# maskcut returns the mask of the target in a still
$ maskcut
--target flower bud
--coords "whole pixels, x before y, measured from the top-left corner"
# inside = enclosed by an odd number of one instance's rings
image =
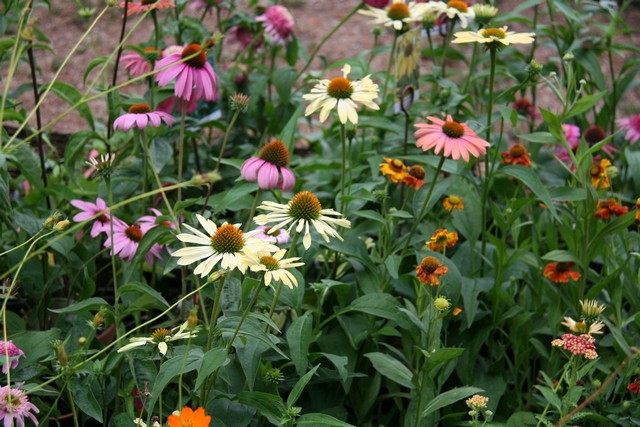
[[[197,309],[194,307],[191,311],[188,317],[187,322],[188,326],[190,330],[194,330],[198,325]]]
[[[78,345],[83,346],[85,345],[87,341],[86,337],[79,337],[77,341]]]
[[[56,222],[52,229],[55,231],[62,231],[67,228],[70,223],[70,221],[66,219]]]
[[[96,329],[98,328],[104,323],[105,319],[106,311],[107,311],[106,307],[101,307],[100,309],[94,316],[92,323],[93,328]]]
[[[441,297],[437,297],[434,301],[434,305],[437,310],[442,312],[446,311],[450,308],[451,304],[449,300],[447,298],[440,296]]]

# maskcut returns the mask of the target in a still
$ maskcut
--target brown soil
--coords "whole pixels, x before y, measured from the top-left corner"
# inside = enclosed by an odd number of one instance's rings
[[[70,1],[52,0],[51,10],[39,6],[34,13],[38,21],[37,27],[50,41],[51,52],[41,48],[35,49],[39,83],[51,81],[64,59],[89,26],[89,20],[79,17],[77,5]],[[96,88],[104,88],[111,79],[110,71],[101,77],[93,90],[89,90],[89,84],[94,78],[96,70],[91,73],[86,85],[82,80],[83,73],[90,61],[97,57],[110,55],[117,44],[121,25],[122,10],[117,7],[113,7],[108,10],[60,73],[58,80],[71,84],[82,92],[97,93]],[[296,36],[311,51],[321,40],[355,6],[356,1],[342,1],[336,0],[318,1],[314,0],[298,1],[290,0],[284,2],[294,16]],[[324,45],[319,54],[327,58],[328,63],[355,56],[361,52],[372,47],[372,28],[368,23],[370,18],[357,14]],[[67,134],[88,128],[87,124],[75,111],[51,126],[53,131]],[[69,106],[50,93],[42,107],[43,122],[47,123],[62,114]],[[134,44],[148,40],[152,35],[152,20],[147,16],[126,44]],[[28,65],[25,60],[19,65],[17,76],[11,86],[15,88],[22,84],[30,82]],[[105,100],[99,99],[89,104],[97,121],[104,123],[106,114]],[[26,108],[33,107],[32,92],[27,89],[20,98]],[[386,65],[386,55],[379,55],[373,63],[374,70],[382,70]],[[501,3],[501,11],[510,11],[520,2],[509,0]],[[630,23],[640,22],[640,11],[632,10],[626,20]],[[205,26],[213,32],[215,28],[215,16],[209,15],[204,19]],[[92,0],[95,10],[93,18],[103,9],[104,1]],[[629,102],[623,102],[630,109],[622,113],[637,113],[637,106]],[[538,50],[539,62],[547,62],[546,53],[550,50]],[[118,82],[127,81],[126,72],[120,67]],[[386,32],[380,39],[382,43],[390,44],[391,36]],[[640,42],[640,32],[636,32],[632,40],[637,46]],[[544,92],[540,104],[546,101],[553,102]],[[132,87],[126,90],[142,93],[143,89]],[[128,28],[135,24],[136,16],[129,20]],[[637,90],[629,95],[639,99]],[[423,72],[427,69],[428,59],[423,65]],[[314,66],[319,68],[321,61],[315,61]],[[6,66],[2,71],[3,79],[6,75]],[[163,10],[159,13],[174,13],[169,10]],[[616,58],[618,67],[623,58]],[[30,123],[35,127],[35,120]]]

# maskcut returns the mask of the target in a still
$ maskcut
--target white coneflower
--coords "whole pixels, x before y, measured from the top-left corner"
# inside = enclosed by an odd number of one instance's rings
[[[298,283],[294,275],[286,269],[295,268],[305,264],[302,262],[297,262],[301,257],[296,257],[283,259],[287,249],[281,249],[273,254],[269,252],[257,253],[247,250],[246,254],[250,261],[250,270],[256,272],[264,272],[265,285],[269,286],[272,281],[281,282],[290,288],[297,287]]]
[[[430,9],[440,15],[446,15],[447,18],[451,20],[459,20],[461,28],[467,28],[469,21],[473,20],[475,17],[474,9],[468,7],[468,6],[463,0],[452,0],[445,3],[441,1],[439,2],[428,3],[426,4],[432,8]]]
[[[296,232],[302,232],[304,229],[303,245],[307,250],[311,245],[310,224],[321,235],[326,242],[330,242],[330,237],[334,237],[342,241],[343,239],[335,229],[335,226],[350,228],[351,223],[347,219],[334,217],[341,217],[341,214],[331,209],[322,209],[320,202],[312,192],[304,191],[295,195],[291,201],[287,204],[279,204],[274,202],[266,201],[258,208],[264,210],[271,211],[271,213],[257,216],[253,220],[259,225],[263,225],[275,223],[271,230],[276,230],[284,227],[288,225],[288,231],[295,227]]]
[[[166,343],[182,339],[186,339],[196,335],[196,331],[189,328],[188,322],[185,322],[177,328],[173,328],[171,331],[165,328],[156,329],[149,337],[135,337],[130,339],[130,343],[125,345],[118,350],[119,353],[149,344],[156,345],[160,353],[165,357],[168,350],[168,344]]]
[[[498,47],[507,46],[511,44],[530,44],[534,42],[535,33],[523,33],[507,32],[507,26],[500,28],[487,28],[474,32],[470,31],[458,32],[454,34],[455,38],[451,43],[473,43],[475,42],[485,44],[489,47]]]
[[[413,1],[407,3],[403,0],[394,0],[392,4],[385,9],[383,9],[367,6],[367,9],[359,11],[360,14],[376,18],[370,22],[370,24],[377,25],[381,24],[385,26],[393,27],[397,31],[403,30],[404,26],[409,23],[421,21],[424,14],[430,10],[430,5],[423,3],[417,3]]]
[[[374,110],[378,110],[379,106],[374,101],[378,95],[378,85],[371,80],[368,75],[361,80],[351,81],[347,77],[351,71],[351,67],[346,63],[342,69],[343,73],[343,77],[337,77],[330,80],[327,79],[321,80],[312,89],[310,94],[303,95],[303,99],[311,102],[307,107],[305,113],[306,116],[313,114],[316,110],[321,109],[320,116],[320,122],[324,122],[334,108],[338,111],[340,122],[344,125],[349,119],[355,126],[358,121],[357,106],[356,101]]]

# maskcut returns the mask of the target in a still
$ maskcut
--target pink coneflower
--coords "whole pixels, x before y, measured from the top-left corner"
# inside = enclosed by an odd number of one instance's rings
[[[620,119],[616,121],[618,125],[624,129],[628,130],[625,137],[631,144],[635,144],[640,138],[640,114]]]
[[[372,7],[383,9],[389,5],[390,0],[364,0],[364,3]]]
[[[124,63],[124,66],[129,72],[132,77],[137,77],[147,73],[151,72],[151,65],[149,61],[150,58],[157,59],[162,58],[162,51],[156,49],[151,47],[144,48],[144,54],[142,55],[134,51],[121,57],[120,62]]]
[[[206,53],[199,44],[190,44],[183,49],[181,53],[173,53],[156,62],[155,69],[159,70],[156,75],[156,80],[160,86],[164,87],[175,78],[175,85],[174,92],[177,97],[188,101],[193,99],[198,100],[203,98],[207,101],[213,101],[217,96],[217,77],[212,67],[207,61]],[[191,57],[185,61],[182,59]]]
[[[6,355],[15,359],[10,360],[9,365],[4,364],[2,370],[5,374],[8,372],[9,368],[14,369],[19,365],[19,356],[25,356],[25,353],[19,348],[10,340],[5,342],[5,341],[0,340],[0,362],[5,363],[6,359]]]
[[[287,230],[281,228],[273,230],[273,227],[262,225],[255,229],[260,231],[253,236],[253,237],[270,242],[271,243],[276,243],[280,245],[285,244],[290,240],[290,236]]]
[[[181,107],[182,100],[174,95],[172,95],[167,98],[158,104],[156,110],[170,114],[177,110],[180,111]],[[192,99],[186,101],[185,110],[186,114],[192,114],[198,107],[198,100],[194,97],[190,98]],[[217,92],[216,97],[214,100],[217,99]]]
[[[162,212],[154,208],[150,208],[149,210],[154,214],[152,215],[146,215],[138,219],[136,223],[140,225],[141,230],[145,233],[149,230],[155,227],[160,225],[168,227],[172,229],[176,228],[174,223],[170,221],[158,221],[158,218],[162,216]]]
[[[112,240],[111,236],[106,239],[104,246],[106,248],[111,248],[113,239],[113,247],[111,255],[118,255],[125,261],[130,262],[134,257],[140,242],[145,234],[138,222],[130,226],[121,220],[116,220],[113,225],[114,231]],[[160,251],[161,247],[155,244],[145,255],[146,262],[150,265],[153,263],[153,256],[161,259]]]
[[[295,178],[291,170],[285,167],[289,162],[289,153],[284,143],[279,140],[274,140],[263,147],[260,151],[257,157],[250,158],[243,163],[240,171],[243,178],[248,181],[257,182],[261,189],[273,189],[277,188],[283,191],[291,191],[295,185]]]
[[[488,142],[477,136],[466,124],[455,121],[448,115],[446,121],[432,116],[426,118],[435,124],[415,124],[418,129],[414,134],[417,139],[416,145],[426,151],[435,147],[434,153],[438,154],[443,150],[443,156],[458,160],[461,156],[465,162],[468,162],[470,153],[475,157],[486,154],[486,148],[490,146]]]
[[[103,199],[97,197],[96,204],[79,200],[71,200],[70,204],[77,208],[83,210],[72,218],[74,222],[80,222],[89,220],[95,218],[93,225],[90,232],[90,236],[94,238],[98,236],[101,232],[109,233],[110,224],[109,221],[110,216],[109,209]],[[114,221],[118,220],[114,217]]]
[[[89,179],[95,170],[96,170],[94,166],[89,166],[89,168],[82,175],[86,178],[84,179]],[[93,149],[92,149],[89,154],[88,159],[93,159],[97,158],[100,154],[99,150]]]
[[[29,402],[28,398],[23,390],[17,389],[12,389],[8,386],[0,387],[0,421],[6,427],[11,427],[14,423],[19,427],[25,427],[24,419],[27,417],[38,427],[39,421],[31,411],[37,413],[41,412],[34,404]]]
[[[521,98],[514,101],[512,108],[517,111],[517,113],[531,120],[534,120],[540,117],[540,112],[539,114],[536,108],[527,98]]]
[[[170,0],[142,0],[139,2],[129,2],[127,12],[127,16],[146,12],[150,10],[157,9],[163,9],[168,8],[175,7],[175,4]],[[125,2],[121,2],[119,7],[124,8],[125,6]]]
[[[575,152],[579,145],[581,132],[579,126],[572,124],[562,124],[562,128],[564,133],[565,138],[569,144],[572,150]]]
[[[275,5],[268,8],[263,15],[256,17],[256,21],[264,23],[265,31],[270,37],[274,43],[284,46],[293,40],[293,33],[294,21],[292,16],[285,7],[279,5]]]
[[[255,37],[255,33],[248,28],[240,25],[238,25],[231,28],[226,35],[232,43],[239,44],[242,49],[247,48]],[[262,39],[258,39],[253,43],[253,47],[256,48],[261,47],[263,42]]]
[[[149,104],[137,104],[130,107],[128,113],[121,116],[114,120],[113,128],[116,130],[129,131],[133,126],[141,130],[145,129],[148,125],[152,127],[159,127],[163,121],[168,125],[171,126],[174,120],[172,116],[162,111],[151,111]]]

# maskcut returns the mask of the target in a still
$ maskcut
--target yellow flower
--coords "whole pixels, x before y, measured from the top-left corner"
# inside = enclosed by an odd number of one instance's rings
[[[534,42],[535,33],[523,33],[507,32],[507,26],[500,28],[490,28],[482,29],[476,32],[468,31],[458,32],[454,34],[455,38],[452,42],[457,44],[462,43],[476,43],[487,44],[488,47],[500,47],[500,45],[507,46],[511,44],[530,44]]]
[[[390,180],[394,183],[398,183],[402,181],[407,174],[407,167],[401,160],[397,159],[388,158],[384,158],[385,163],[380,164],[380,171],[384,177],[388,175]]]
[[[401,31],[406,24],[413,22],[420,21],[423,14],[429,10],[428,4],[417,3],[413,1],[407,3],[403,0],[394,0],[392,4],[387,9],[382,9],[369,6],[367,10],[363,10],[359,11],[360,14],[376,18],[369,23],[376,25],[381,24],[385,26],[393,27],[397,31]]]
[[[437,252],[441,251],[445,249],[453,246],[457,243],[458,239],[458,232],[450,232],[446,229],[437,229],[432,236],[430,241],[427,241],[426,244],[430,250]]]
[[[452,211],[453,209],[462,210],[464,207],[463,200],[461,197],[452,194],[445,198],[443,202],[443,207],[448,211]]]
[[[599,164],[595,163],[592,165],[589,171],[592,180],[592,184],[594,188],[606,188],[610,187],[610,182],[609,177],[607,173],[607,169],[611,166],[611,162],[606,159],[602,159]]]

